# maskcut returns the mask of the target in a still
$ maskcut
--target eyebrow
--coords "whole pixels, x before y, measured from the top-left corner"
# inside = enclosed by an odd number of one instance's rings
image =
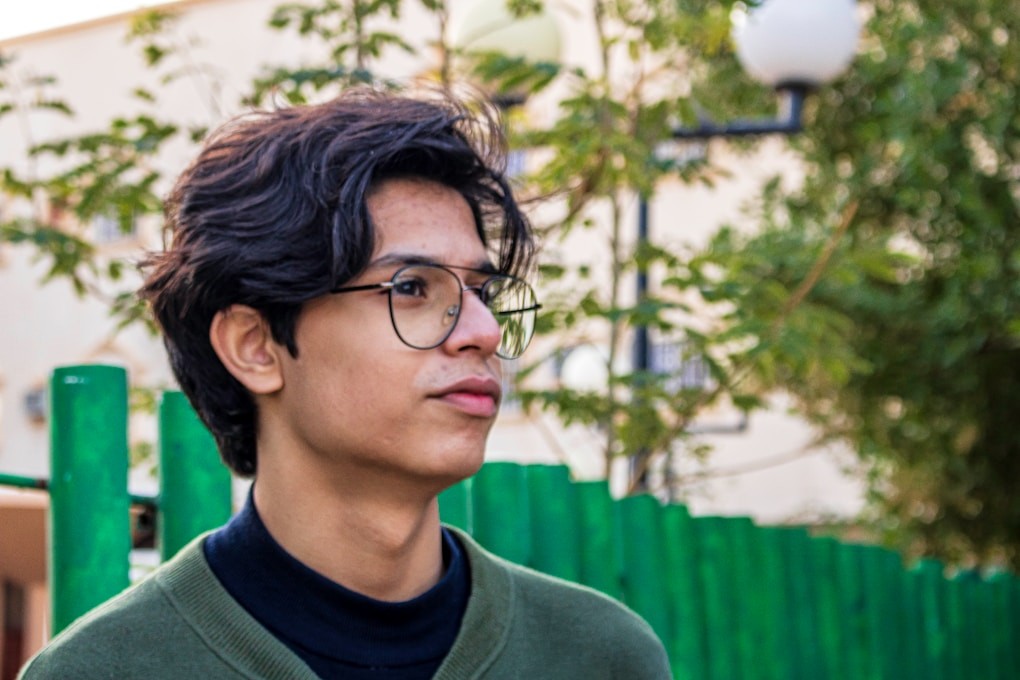
[[[448,264],[426,255],[411,253],[392,252],[383,255],[369,263],[366,268],[367,269],[391,265],[435,265],[464,270],[474,271],[486,274],[499,274],[499,269],[487,259],[479,260],[472,266],[457,266]]]

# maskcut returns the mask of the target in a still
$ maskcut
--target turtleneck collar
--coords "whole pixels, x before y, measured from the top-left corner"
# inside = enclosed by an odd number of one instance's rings
[[[204,550],[211,569],[227,591],[258,621],[299,656],[321,677],[408,679],[431,677],[451,648],[459,630],[470,592],[470,574],[458,540],[443,528],[444,577],[433,588],[412,600],[394,603],[376,600],[344,587],[309,568],[285,551],[268,533],[250,495],[242,511],[204,542]]]

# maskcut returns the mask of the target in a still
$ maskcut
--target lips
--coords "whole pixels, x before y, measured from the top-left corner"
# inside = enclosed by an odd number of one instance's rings
[[[490,418],[496,415],[501,395],[501,388],[499,383],[492,378],[483,376],[471,376],[452,383],[429,395],[429,396],[453,407],[469,415],[480,417]]]

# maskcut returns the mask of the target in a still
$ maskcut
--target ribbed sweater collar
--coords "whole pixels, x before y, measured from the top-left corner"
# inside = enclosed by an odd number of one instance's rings
[[[208,536],[201,536],[185,548],[156,574],[157,583],[182,616],[202,639],[243,677],[262,678],[269,680],[315,680],[316,676],[306,664],[241,607],[222,586],[208,566],[201,546]],[[467,535],[455,529],[447,528],[459,540],[470,567],[471,593],[459,633],[452,648],[436,674],[434,680],[462,680],[479,677],[499,656],[506,644],[515,619],[516,601],[514,582],[509,569],[502,561],[483,550]]]

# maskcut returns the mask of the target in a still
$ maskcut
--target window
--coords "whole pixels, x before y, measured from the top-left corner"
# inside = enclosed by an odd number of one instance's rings
[[[48,409],[48,395],[45,385],[40,385],[29,389],[25,393],[23,402],[26,415],[31,422],[35,424],[42,424],[47,421]]]
[[[96,245],[102,245],[120,242],[132,237],[137,233],[137,228],[136,221],[132,218],[129,230],[125,232],[117,216],[111,215],[103,215],[93,218],[90,224],[90,230],[92,239]]]
[[[666,388],[672,392],[678,392],[682,390],[705,390],[710,388],[711,382],[711,377],[708,366],[702,355],[693,352],[686,342],[667,342],[652,344],[649,360],[651,371],[659,375],[667,375],[671,376],[666,383]]]

